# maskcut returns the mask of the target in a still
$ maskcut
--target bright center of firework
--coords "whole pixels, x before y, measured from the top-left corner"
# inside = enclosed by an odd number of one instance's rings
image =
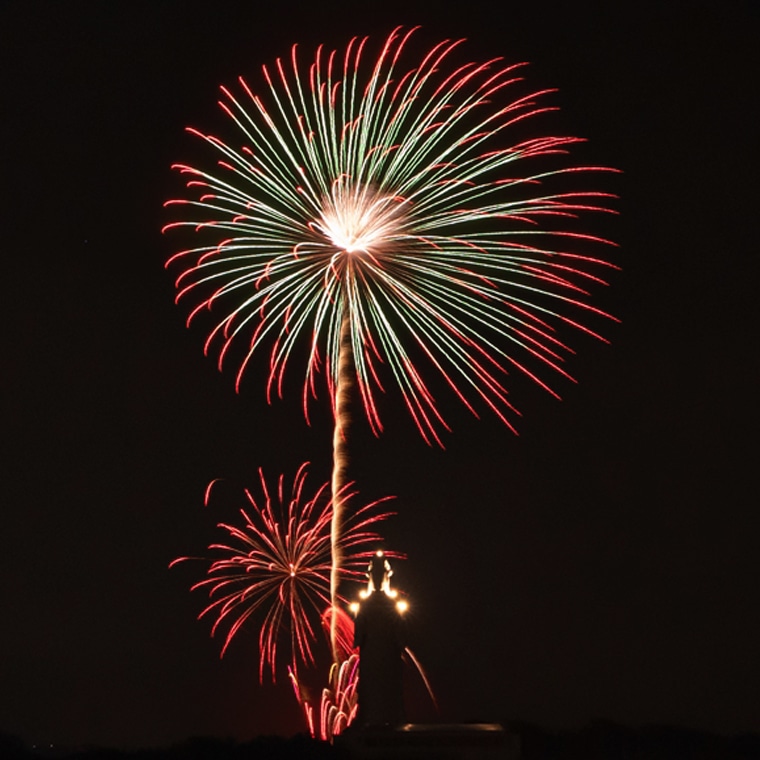
[[[320,221],[315,225],[331,242],[335,247],[347,253],[362,253],[377,252],[399,235],[402,227],[402,200],[394,196],[382,195],[366,187],[355,188],[347,187],[345,182],[339,180],[334,183],[330,197],[325,199]]]

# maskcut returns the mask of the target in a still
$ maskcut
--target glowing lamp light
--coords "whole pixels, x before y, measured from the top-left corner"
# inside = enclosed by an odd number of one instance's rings
[[[408,603],[404,600],[400,600],[396,602],[396,607],[397,611],[401,614],[403,614],[407,611],[408,607]]]
[[[359,613],[360,606],[358,602],[354,602],[349,605],[349,607],[350,611],[355,615]]]

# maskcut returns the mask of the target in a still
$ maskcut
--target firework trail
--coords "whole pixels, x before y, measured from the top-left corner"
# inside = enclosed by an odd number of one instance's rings
[[[588,316],[605,315],[589,303],[589,287],[604,282],[598,271],[609,264],[587,251],[602,240],[578,230],[576,216],[609,210],[610,194],[583,187],[589,174],[612,171],[603,167],[570,165],[562,156],[580,139],[561,135],[515,140],[524,122],[553,109],[539,103],[549,90],[519,95],[522,65],[506,66],[499,60],[456,63],[461,41],[442,41],[418,58],[411,51],[412,30],[396,29],[373,58],[366,38],[351,40],[344,51],[317,50],[312,62],[304,66],[294,45],[290,56],[263,70],[264,85],[257,92],[241,77],[236,92],[223,86],[220,106],[234,123],[236,136],[228,141],[190,129],[216,152],[218,164],[207,170],[179,164],[175,166],[187,179],[188,198],[169,201],[181,218],[164,228],[187,227],[197,232],[198,245],[173,255],[167,264],[180,267],[177,299],[191,305],[189,321],[207,309],[215,315],[205,349],[218,345],[219,366],[240,346],[236,386],[255,357],[268,352],[267,398],[281,394],[288,365],[301,360],[303,413],[317,393],[317,375],[324,373],[335,416],[332,600],[336,599],[343,514],[339,496],[345,480],[348,423],[341,417],[350,400],[352,383],[374,433],[383,430],[376,396],[393,382],[425,441],[439,443],[447,425],[425,376],[434,374],[475,415],[479,407],[490,409],[510,427],[513,408],[503,381],[509,368],[523,373],[555,395],[543,372],[569,377],[561,362],[569,350],[556,330],[567,325],[595,336],[583,323]]]
[[[331,483],[333,498],[333,514],[331,522],[332,566],[330,577],[330,594],[334,603],[337,597],[340,579],[340,570],[343,561],[340,543],[344,511],[344,500],[341,496],[348,481],[348,467],[349,463],[348,446],[348,434],[351,421],[350,411],[351,390],[353,386],[353,352],[350,341],[350,323],[347,311],[342,317],[339,355],[340,360],[334,398],[335,402],[334,416],[335,420],[333,435],[333,469]],[[337,643],[337,630],[338,614],[332,614],[330,626],[330,639],[333,651],[334,662],[339,662]],[[333,603],[333,608],[337,611],[337,606]]]
[[[239,510],[243,521],[240,526],[222,523],[218,526],[227,532],[230,543],[215,543],[208,548],[219,556],[209,561],[207,577],[193,585],[192,589],[206,589],[211,601],[198,616],[215,615],[212,634],[225,626],[227,630],[221,652],[222,656],[241,627],[259,612],[264,612],[259,631],[260,679],[268,667],[274,681],[277,668],[278,645],[285,630],[289,633],[289,670],[297,676],[298,663],[313,664],[316,633],[324,619],[324,608],[331,605],[330,580],[332,569],[330,528],[333,508],[328,483],[323,484],[310,499],[303,493],[308,466],[302,464],[288,492],[282,475],[273,493],[260,471],[260,496],[245,490],[249,508]],[[356,510],[345,522],[339,544],[346,557],[340,572],[344,578],[359,579],[379,540],[372,526],[392,514],[376,509],[383,499]],[[340,495],[344,502],[349,502],[355,494],[344,488]],[[339,637],[340,646],[346,649],[347,633]],[[169,566],[190,559],[199,558],[180,557]]]

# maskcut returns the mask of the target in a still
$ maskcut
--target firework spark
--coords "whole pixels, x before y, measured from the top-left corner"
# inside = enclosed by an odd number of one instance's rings
[[[278,659],[278,645],[286,631],[289,636],[289,669],[297,675],[298,663],[314,663],[314,642],[326,607],[330,608],[331,538],[332,502],[327,482],[310,499],[303,495],[308,466],[302,464],[288,493],[283,475],[279,477],[275,492],[271,491],[260,472],[260,496],[254,496],[250,490],[244,490],[250,507],[240,510],[243,526],[222,523],[218,526],[228,532],[230,543],[214,543],[208,548],[220,555],[210,561],[207,577],[193,585],[192,589],[206,589],[211,600],[199,616],[216,615],[211,634],[226,626],[222,656],[242,626],[259,613],[263,613],[259,631],[260,679],[268,668],[274,681]],[[359,579],[380,538],[371,527],[391,514],[377,509],[383,499],[355,511],[346,522],[339,542],[346,557],[340,572],[344,578]],[[350,501],[355,494],[345,489],[341,494],[344,501]],[[172,565],[191,558],[183,557],[174,561]]]

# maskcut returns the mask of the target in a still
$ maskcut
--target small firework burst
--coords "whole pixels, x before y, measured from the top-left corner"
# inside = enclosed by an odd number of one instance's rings
[[[222,656],[241,628],[249,622],[259,626],[260,679],[268,668],[274,681],[278,662],[278,646],[286,635],[289,640],[287,660],[291,670],[297,674],[299,664],[314,663],[314,645],[325,611],[330,609],[331,540],[330,529],[333,508],[328,485],[324,483],[311,498],[303,493],[308,469],[304,463],[299,470],[290,488],[286,489],[284,476],[279,477],[273,492],[260,471],[260,496],[245,489],[248,507],[240,510],[241,524],[220,523],[219,527],[228,533],[228,543],[213,543],[208,549],[217,555],[211,559],[206,578],[193,585],[192,589],[206,589],[211,601],[198,616],[215,615],[212,634],[226,628]],[[381,539],[372,527],[393,513],[378,508],[386,499],[381,499],[354,511],[343,527],[340,544],[344,554],[343,579],[361,579],[367,562]],[[355,495],[350,489],[341,494],[344,501],[350,501]],[[174,561],[172,565],[192,558],[182,557]]]

